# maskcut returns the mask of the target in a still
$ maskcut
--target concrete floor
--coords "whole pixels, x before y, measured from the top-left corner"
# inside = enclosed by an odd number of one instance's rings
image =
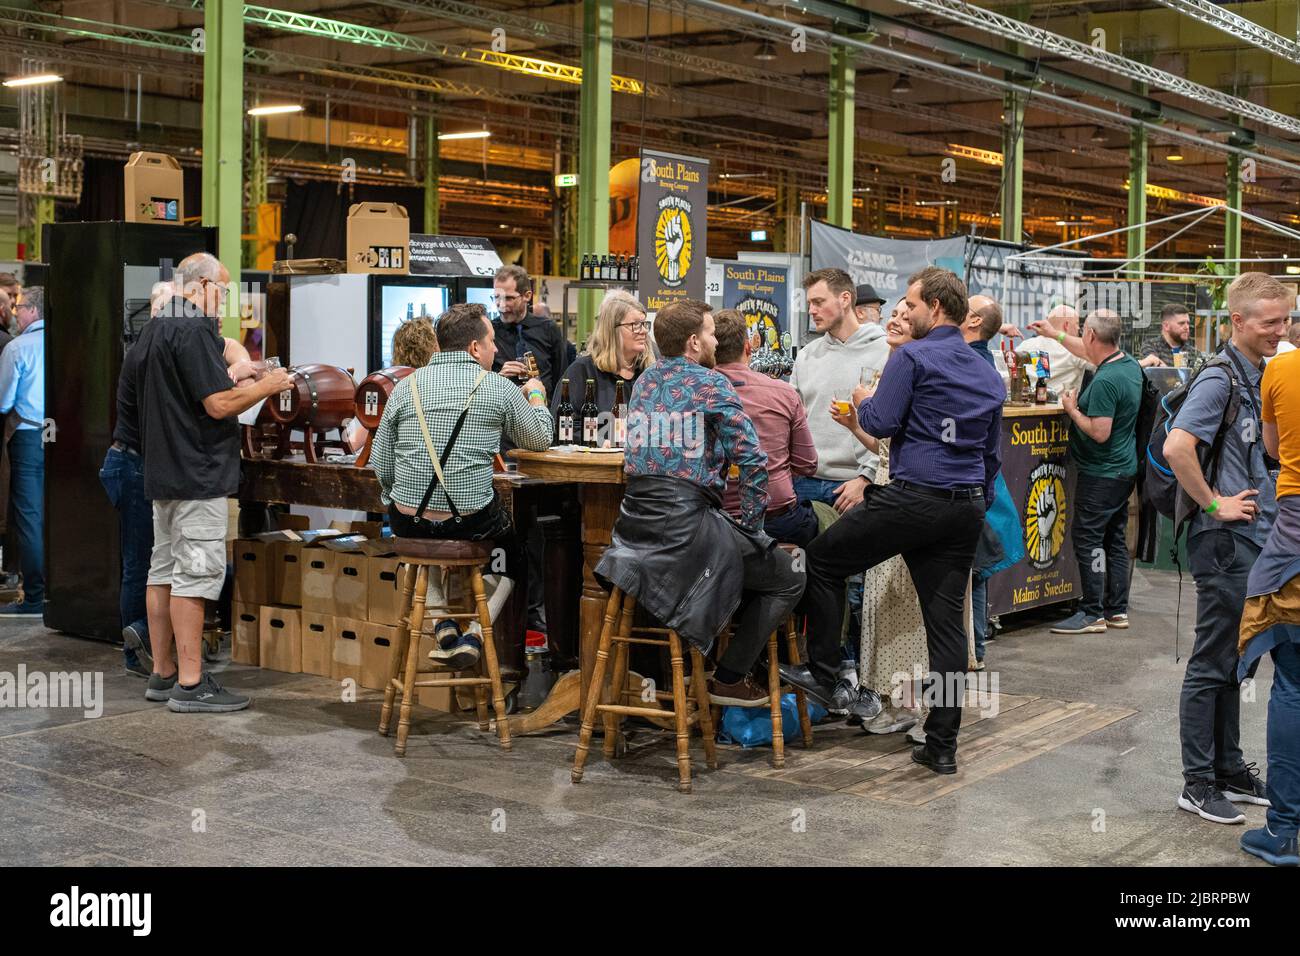
[[[230,716],[179,715],[143,700],[143,680],[124,675],[116,648],[51,633],[38,625],[0,620],[0,672],[98,670],[104,672],[104,713],[96,720],[71,710],[0,709],[0,865],[529,864],[817,864],[1262,865],[1237,849],[1243,828],[1208,824],[1174,807],[1181,783],[1176,709],[1181,668],[1173,659],[1175,576],[1166,572],[1138,572],[1133,586],[1132,630],[1080,637],[1051,636],[1042,625],[1009,632],[989,648],[988,665],[998,671],[1002,692],[1125,707],[1138,713],[920,806],[907,806],[736,771],[767,755],[720,747],[721,770],[697,772],[693,796],[675,793],[671,738],[611,767],[596,752],[581,787],[569,783],[574,734],[519,738],[512,753],[500,754],[492,737],[423,710],[404,760],[393,758],[391,741],[377,736],[378,694],[365,691],[357,703],[341,703],[337,685],[319,678],[231,666],[223,680],[255,696],[252,709]],[[1271,665],[1260,667],[1258,701],[1243,706],[1242,735],[1247,757],[1264,767],[1265,716]],[[1189,577],[1184,587],[1182,653],[1189,651],[1194,598]],[[857,729],[817,727],[818,745],[852,742]],[[1263,808],[1247,807],[1248,826],[1263,825]]]

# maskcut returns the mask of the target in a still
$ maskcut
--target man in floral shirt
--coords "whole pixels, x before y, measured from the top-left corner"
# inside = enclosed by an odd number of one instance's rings
[[[630,396],[625,464],[626,492],[610,546],[595,572],[637,598],[647,611],[707,653],[718,633],[735,617],[733,636],[708,686],[714,704],[764,707],[769,695],[749,675],[771,632],[787,618],[803,592],[805,575],[762,529],[767,500],[767,462],[753,426],[728,378],[713,369],[716,343],[712,317],[705,304],[685,300],[663,308],[654,320],[654,336],[663,358],[639,376]],[[740,488],[740,519],[733,519],[722,510],[722,494],[732,468]]]

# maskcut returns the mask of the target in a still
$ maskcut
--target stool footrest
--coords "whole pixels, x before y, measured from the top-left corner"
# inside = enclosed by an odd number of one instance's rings
[[[413,688],[431,687],[468,686],[491,685],[491,678],[445,678],[447,679],[423,680],[417,680],[412,683]],[[393,679],[392,684],[400,692],[404,689],[399,679]]]
[[[612,643],[635,644],[664,647],[669,646],[669,642],[665,640],[635,637],[625,637],[616,634],[611,636]]]
[[[658,719],[675,717],[675,712],[672,710],[612,704],[598,704],[597,712],[618,714],[626,716],[632,716],[649,717]]]

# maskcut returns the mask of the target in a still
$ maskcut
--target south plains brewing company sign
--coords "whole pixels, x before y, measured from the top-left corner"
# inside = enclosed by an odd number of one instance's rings
[[[1061,411],[1033,413],[1028,409],[1005,408],[1002,424],[1002,473],[1020,515],[1026,555],[1019,563],[991,577],[988,587],[988,614],[999,615],[1080,597],[1078,570],[1072,547],[1070,531],[1074,485],[1073,472],[1067,468],[1069,418]]]
[[[652,313],[673,301],[684,299],[704,300],[706,296],[707,200],[708,161],[649,150],[641,152],[641,170],[637,208],[637,249],[641,264],[639,298]]]
[[[770,348],[776,347],[782,334],[788,329],[787,306],[789,297],[787,268],[753,263],[738,263],[728,262],[723,264],[723,308],[738,310],[744,317],[751,336],[757,328],[762,331],[764,345]]]

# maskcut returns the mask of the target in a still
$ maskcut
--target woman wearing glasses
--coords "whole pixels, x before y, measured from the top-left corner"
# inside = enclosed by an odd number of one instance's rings
[[[629,293],[621,290],[611,290],[602,301],[595,326],[587,343],[587,348],[569,367],[563,376],[569,380],[570,403],[576,407],[581,404],[587,380],[595,380],[596,406],[602,412],[614,412],[616,383],[623,381],[625,401],[630,397],[632,383],[655,360],[650,345],[649,327],[644,306]],[[552,396],[552,411],[554,415],[562,396],[558,387]]]

